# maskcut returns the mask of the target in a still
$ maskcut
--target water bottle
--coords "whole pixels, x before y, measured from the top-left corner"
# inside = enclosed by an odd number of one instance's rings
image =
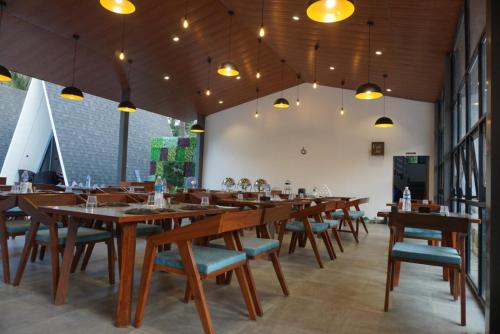
[[[86,180],[86,188],[89,189],[91,188],[91,179],[90,175],[87,175]]]
[[[155,206],[158,207],[162,208],[163,206],[163,190],[164,185],[162,180],[160,176],[157,176],[154,189],[155,190],[154,199]]]
[[[163,193],[168,193],[168,188],[166,179],[163,179]]]
[[[403,193],[403,211],[410,212],[411,210],[411,194],[408,186],[406,186]]]
[[[25,169],[21,175],[21,182],[20,187],[21,193],[26,193],[28,192],[28,188],[29,176],[28,172]]]

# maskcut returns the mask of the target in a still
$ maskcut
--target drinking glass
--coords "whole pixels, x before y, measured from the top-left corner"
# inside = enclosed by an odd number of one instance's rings
[[[443,215],[448,216],[449,214],[449,207],[447,206],[440,206],[440,214]]]
[[[430,202],[426,199],[425,198],[422,202],[423,205],[428,205],[429,203]]]
[[[86,203],[86,209],[88,209],[92,210],[97,207],[97,197],[95,196],[88,196]]]
[[[257,196],[257,201],[261,201],[262,194],[260,193],[258,193]]]
[[[239,200],[243,200],[244,198],[242,193],[238,193],[237,195],[237,199]]]
[[[15,193],[20,193],[20,191],[21,189],[19,184],[17,183],[16,182],[12,188],[12,192]]]
[[[304,193],[300,193],[299,196],[300,199],[304,199]]]
[[[201,205],[204,206],[208,206],[209,204],[209,197],[207,196],[203,196],[201,199]]]
[[[294,200],[295,199],[295,195],[291,193],[288,195],[288,199],[290,200]]]

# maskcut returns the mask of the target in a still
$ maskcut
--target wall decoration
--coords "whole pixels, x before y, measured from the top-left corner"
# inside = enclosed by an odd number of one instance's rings
[[[385,152],[384,151],[384,142],[372,142],[371,151],[372,155],[375,156],[383,156]]]

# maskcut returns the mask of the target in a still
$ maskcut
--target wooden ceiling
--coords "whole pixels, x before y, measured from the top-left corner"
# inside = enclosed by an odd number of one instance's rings
[[[260,56],[262,79],[256,80],[258,45],[257,34],[260,23],[261,1],[221,0],[189,0],[189,29],[185,30],[181,27],[185,0],[136,0],[136,13],[125,17],[125,52],[133,61],[130,78],[133,101],[139,108],[185,120],[194,119],[197,113],[206,115],[255,99],[257,84],[261,95],[266,95],[297,84],[297,73],[301,73],[303,81],[314,82],[314,44],[319,43],[318,62],[318,80],[321,85],[339,87],[342,80],[346,80],[346,87],[352,89],[367,81],[368,51],[368,20],[374,20],[372,50],[383,50],[383,56],[372,55],[372,80],[382,85],[382,73],[388,73],[387,85],[392,89],[391,96],[433,102],[439,98],[443,77],[445,56],[452,48],[454,32],[464,1],[450,0],[357,0],[355,14],[344,22],[330,24],[315,23],[305,16],[306,0],[266,0],[265,17],[266,36],[263,40]],[[80,34],[75,85],[87,93],[118,101],[121,97],[122,88],[127,87],[126,66],[116,57],[121,45],[122,17],[104,10],[97,0],[53,0],[49,1],[29,0],[17,1],[11,0],[8,4],[0,33],[0,44],[9,46],[0,50],[0,63],[15,71],[62,85],[71,85],[73,41],[71,36],[76,33]],[[232,33],[232,60],[239,68],[243,79],[225,78],[215,73],[218,64],[228,58],[228,9],[235,10]],[[208,69],[207,56],[212,58],[210,81],[212,95],[208,97],[198,93],[206,88]],[[286,59],[284,86],[281,82],[281,59]],[[180,36],[180,41],[176,43],[171,40],[174,35]],[[293,20],[292,15],[299,15],[300,21]],[[162,79],[166,75],[171,76],[169,82]]]

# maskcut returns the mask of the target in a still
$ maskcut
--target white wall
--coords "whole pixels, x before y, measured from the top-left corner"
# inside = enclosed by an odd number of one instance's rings
[[[5,159],[0,175],[7,176],[7,184],[12,184],[19,179],[18,172],[19,168],[38,172],[51,137],[52,133],[52,126],[50,120],[43,82],[37,79],[32,79],[26,97],[25,101],[8,150]]]
[[[254,118],[257,103],[253,101],[207,116],[206,123],[203,180],[205,188],[220,189],[222,178],[230,176],[236,179],[247,176],[252,181],[261,177],[265,179],[274,187],[283,188],[284,180],[291,179],[294,190],[303,186],[310,192],[314,186],[320,187],[325,183],[337,195],[368,196],[371,202],[363,207],[370,217],[392,200],[392,168],[394,155],[404,155],[408,152],[431,156],[429,166],[434,166],[434,104],[395,98],[386,98],[387,114],[396,123],[394,128],[374,128],[374,123],[383,113],[383,99],[372,101],[362,101],[355,99],[353,91],[344,90],[344,105],[345,115],[340,116],[340,89],[321,86],[314,90],[310,84],[301,84],[300,89],[301,107],[295,107],[296,86],[284,92],[292,107],[283,112],[272,107],[273,102],[280,94],[269,95],[260,99],[260,118]],[[370,156],[372,141],[385,141],[385,157]],[[433,168],[431,167],[429,184],[431,197],[434,192]],[[301,147],[307,148],[307,156],[300,153]]]

